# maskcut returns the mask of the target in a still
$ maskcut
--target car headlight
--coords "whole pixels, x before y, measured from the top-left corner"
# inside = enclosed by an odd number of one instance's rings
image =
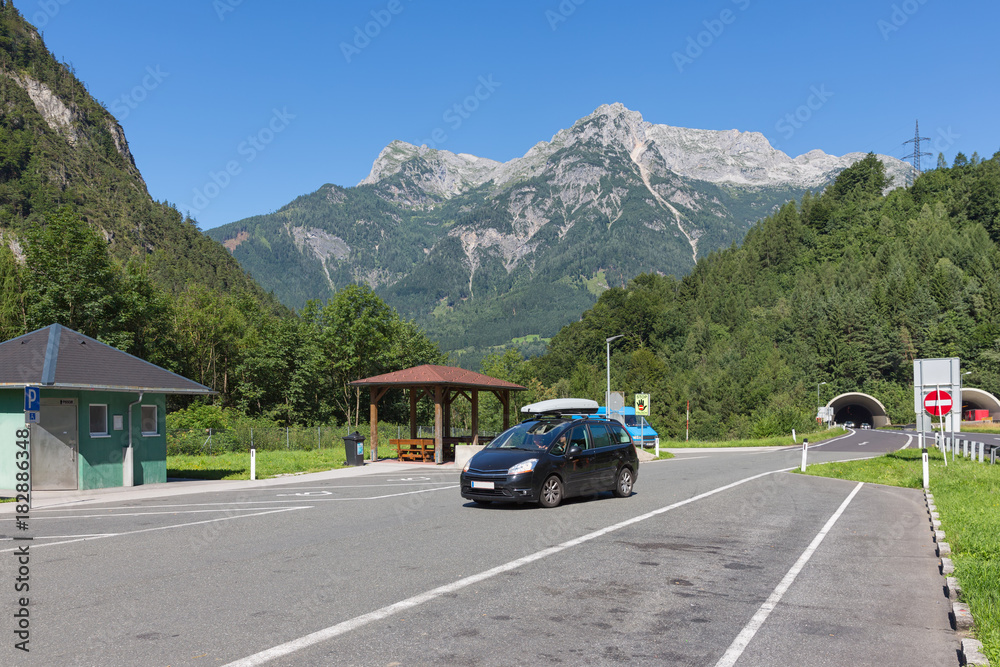
[[[463,473],[468,472],[468,471],[470,467],[472,458],[470,456],[470,458],[465,464],[463,469]]]
[[[537,457],[516,464],[509,469],[507,474],[511,476],[525,473],[533,471],[538,461]]]

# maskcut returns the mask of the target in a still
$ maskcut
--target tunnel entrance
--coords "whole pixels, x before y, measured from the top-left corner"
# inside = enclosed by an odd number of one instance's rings
[[[862,424],[866,423],[870,425],[873,423],[873,415],[869,410],[860,405],[855,404],[851,404],[842,408],[835,412],[834,421],[839,424],[843,424],[849,421],[853,422],[856,427],[861,427]]]
[[[857,428],[866,423],[875,428],[887,426],[891,424],[884,405],[871,395],[858,392],[852,392],[838,395],[826,405],[833,408],[834,422],[841,424],[851,420]]]

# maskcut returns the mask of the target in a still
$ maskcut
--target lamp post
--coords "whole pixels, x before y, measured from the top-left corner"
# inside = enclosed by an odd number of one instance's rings
[[[822,407],[820,396],[820,386],[828,384],[826,382],[818,382],[817,385],[817,402],[818,408]],[[829,419],[824,419],[828,424],[829,429]]]
[[[610,418],[610,344],[611,342],[624,336],[624,334],[620,335],[617,335],[606,338],[607,355],[606,358],[607,384],[605,408],[606,406],[606,417]]]

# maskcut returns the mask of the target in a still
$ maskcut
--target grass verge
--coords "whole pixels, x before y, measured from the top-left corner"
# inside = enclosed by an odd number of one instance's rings
[[[962,588],[962,601],[968,604],[974,617],[976,637],[983,643],[983,652],[993,665],[1000,665],[1000,583],[1000,467],[960,458],[945,465],[941,453],[929,449],[930,487],[950,546],[958,580]],[[912,488],[922,488],[921,450],[906,449],[868,460],[809,466],[807,474]]]
[[[845,429],[837,427],[826,430],[798,435],[798,442],[793,441],[791,435],[760,439],[733,440],[719,441],[677,441],[661,440],[661,448],[706,448],[739,447],[793,446],[801,443],[803,437],[808,439],[810,443],[815,443],[841,436],[847,433]]]
[[[316,472],[346,467],[346,458],[344,446],[330,448],[307,450],[258,450],[256,456],[256,471],[258,480],[285,474]],[[167,455],[167,478],[219,480],[250,480],[250,457],[248,452],[227,452],[211,455]],[[380,459],[396,455],[388,444],[380,443],[378,454]],[[371,453],[365,449],[366,461]]]

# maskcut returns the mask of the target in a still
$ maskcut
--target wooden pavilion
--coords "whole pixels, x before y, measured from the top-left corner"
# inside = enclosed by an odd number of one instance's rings
[[[510,418],[510,392],[523,391],[526,387],[460,368],[436,365],[423,365],[351,382],[351,386],[370,388],[370,443],[373,459],[376,455],[378,442],[377,426],[378,418],[378,403],[390,389],[406,389],[409,393],[409,411],[410,439],[389,441],[397,447],[401,459],[427,460],[432,456],[435,463],[445,463],[446,453],[453,452],[454,445],[466,442],[477,445],[479,420],[479,391],[488,391],[497,397],[503,407],[503,428],[508,429]],[[464,397],[471,402],[472,437],[451,438],[451,406],[458,397]],[[417,402],[426,395],[432,397],[435,405],[434,438],[417,439]]]

